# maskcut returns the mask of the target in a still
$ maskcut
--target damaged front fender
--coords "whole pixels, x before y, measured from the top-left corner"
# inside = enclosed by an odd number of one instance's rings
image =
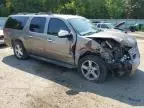
[[[137,58],[138,58],[138,55],[137,55],[139,51],[137,50],[135,54],[133,51],[133,55],[132,58],[129,52],[134,46],[127,46],[117,42],[117,41],[114,40],[109,38],[108,39],[106,38],[104,39],[92,37],[87,38],[83,37],[80,39],[78,39],[78,42],[76,50],[76,60],[78,65],[78,60],[82,57],[86,55],[91,53],[92,54],[98,55],[105,61],[111,71],[112,70],[114,73],[115,71],[121,75],[122,75],[127,72],[132,72],[130,71],[134,70],[132,66],[134,65],[130,62],[132,61]]]
[[[76,64],[78,64],[78,61],[81,57],[82,56],[88,52],[94,54],[101,56],[102,58],[108,62],[111,62],[109,53],[105,51],[105,50],[99,43],[92,39],[88,38],[83,38],[83,40],[81,39],[79,40],[78,38],[77,42],[79,43],[80,41],[80,44],[77,44],[76,51]]]

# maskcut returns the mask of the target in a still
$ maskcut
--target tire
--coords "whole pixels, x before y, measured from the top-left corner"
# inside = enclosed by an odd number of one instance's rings
[[[28,54],[23,45],[22,42],[18,41],[15,41],[13,44],[13,48],[14,54],[16,57],[16,58],[24,60],[28,58]]]
[[[96,81],[97,83],[101,83],[105,81],[107,76],[108,70],[108,69],[104,61],[98,56],[92,55],[87,55],[89,56],[85,56],[79,60],[78,67],[78,71],[82,73],[83,77],[90,81]],[[91,66],[88,65],[91,64]]]
[[[135,32],[135,27],[130,27],[130,31],[133,32]]]

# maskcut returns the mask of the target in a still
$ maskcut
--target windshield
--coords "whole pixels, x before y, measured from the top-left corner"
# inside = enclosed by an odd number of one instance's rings
[[[73,27],[76,31],[76,32],[82,36],[87,35],[89,35],[99,32],[99,31],[88,19],[84,18],[74,18],[72,19],[68,19],[69,22]]]

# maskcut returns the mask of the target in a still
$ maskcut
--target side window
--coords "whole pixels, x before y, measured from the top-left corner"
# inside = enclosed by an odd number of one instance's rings
[[[100,28],[100,24],[99,23],[97,27]]]
[[[13,29],[22,30],[26,24],[29,18],[30,17],[20,16],[12,16],[14,17],[9,17],[6,23],[5,28],[9,28]]]
[[[107,28],[109,27],[105,24],[103,24],[102,23],[101,28]]]
[[[44,17],[35,17],[31,20],[30,27],[31,28],[29,28],[31,32],[42,33],[44,33],[45,23],[46,25],[46,18]]]
[[[65,30],[69,31],[68,27],[66,25],[62,20],[55,18],[51,18],[49,22],[48,31],[47,32],[48,34],[58,36],[58,32],[61,30]]]

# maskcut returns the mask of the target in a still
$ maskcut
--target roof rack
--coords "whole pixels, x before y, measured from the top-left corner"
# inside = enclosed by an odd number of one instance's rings
[[[51,12],[43,12],[33,13],[25,12],[16,13],[19,15],[23,15],[32,14],[37,15],[46,14],[51,15],[53,13]]]
[[[39,12],[35,14],[46,14],[51,15],[53,13],[50,11],[48,12]]]
[[[35,13],[23,12],[19,12],[21,13],[16,13],[22,15],[31,14],[35,14]]]

